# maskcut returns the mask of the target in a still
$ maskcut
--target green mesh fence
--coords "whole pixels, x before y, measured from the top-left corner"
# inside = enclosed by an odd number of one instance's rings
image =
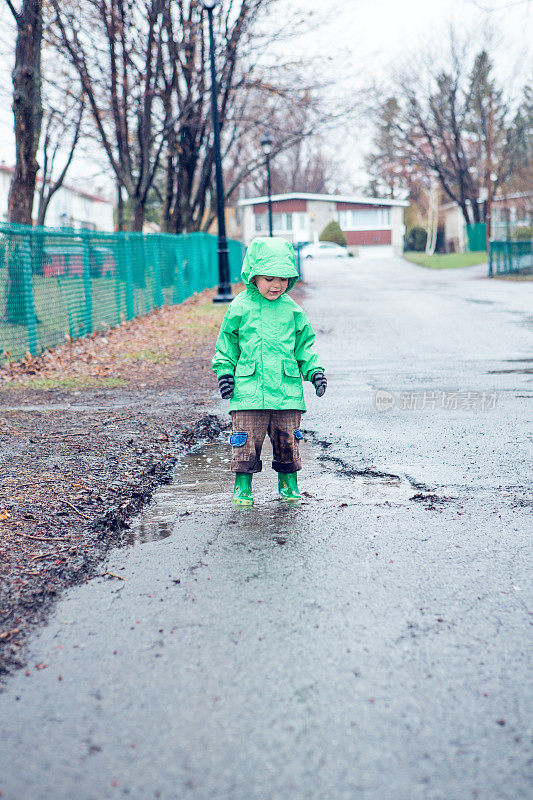
[[[0,361],[21,359],[28,351],[33,355],[64,342],[66,338],[77,338],[147,313],[157,307],[179,303],[193,294],[218,283],[217,237],[205,233],[173,234],[112,233],[31,227],[0,223]],[[230,281],[239,281],[243,254],[240,241],[229,240]]]
[[[519,241],[491,241],[489,247],[489,276],[508,274],[528,274],[533,272],[533,241],[529,240]]]

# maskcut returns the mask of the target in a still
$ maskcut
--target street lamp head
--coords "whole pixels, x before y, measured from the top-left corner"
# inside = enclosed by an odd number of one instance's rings
[[[268,133],[266,133],[261,140],[261,144],[263,151],[264,155],[267,157],[272,153],[273,145],[272,139]]]
[[[212,11],[217,4],[218,0],[202,0],[202,3],[205,9],[209,11]]]

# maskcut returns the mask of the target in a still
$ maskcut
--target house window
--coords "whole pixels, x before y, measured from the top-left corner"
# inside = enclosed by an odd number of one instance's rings
[[[390,209],[365,209],[343,210],[337,213],[338,222],[342,230],[373,229],[390,226]]]
[[[378,209],[365,209],[363,210],[359,210],[352,212],[354,217],[354,223],[356,227],[374,227],[378,225]]]
[[[286,232],[291,233],[298,222],[300,228],[305,228],[305,215],[299,215],[291,213],[274,213],[272,219],[273,225],[273,229],[278,232]],[[268,231],[268,213],[254,214],[254,230],[257,232],[264,232]]]

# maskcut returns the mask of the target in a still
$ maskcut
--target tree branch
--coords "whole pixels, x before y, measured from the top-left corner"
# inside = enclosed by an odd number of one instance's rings
[[[6,3],[9,9],[10,9],[15,20],[18,23],[20,19],[20,12],[17,12],[12,3],[11,0],[5,0]]]

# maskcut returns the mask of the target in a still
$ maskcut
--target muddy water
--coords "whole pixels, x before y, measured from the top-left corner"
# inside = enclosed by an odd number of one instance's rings
[[[196,512],[215,514],[229,508],[240,522],[245,520],[252,526],[271,528],[275,536],[284,536],[280,532],[286,527],[293,528],[303,510],[325,501],[333,507],[343,504],[393,505],[406,503],[413,490],[408,480],[400,476],[345,475],[338,464],[329,465],[320,448],[306,441],[301,442],[303,468],[298,477],[302,499],[301,503],[289,506],[280,501],[277,492],[277,475],[271,468],[272,452],[268,440],[262,450],[263,471],[253,477],[254,506],[250,509],[233,507],[231,501],[234,477],[230,470],[231,447],[224,443],[207,444],[185,455],[178,463],[171,483],[160,488],[142,514],[133,521],[126,539],[131,544],[166,538],[172,535],[174,526]]]

